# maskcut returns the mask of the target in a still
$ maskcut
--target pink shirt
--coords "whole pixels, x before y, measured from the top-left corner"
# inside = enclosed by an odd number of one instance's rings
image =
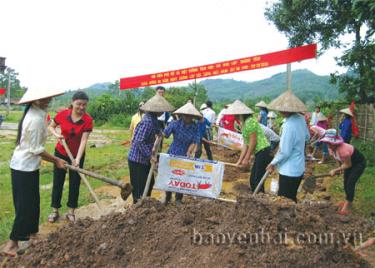
[[[317,126],[312,126],[310,127],[313,132],[317,134],[319,138],[322,138],[325,134],[325,129],[321,127]]]
[[[337,160],[341,162],[343,162],[343,160],[349,157],[349,159],[352,155],[354,151],[354,147],[352,145],[345,143],[343,143],[336,148],[336,151],[332,151],[330,148],[329,151],[330,155],[331,155]]]

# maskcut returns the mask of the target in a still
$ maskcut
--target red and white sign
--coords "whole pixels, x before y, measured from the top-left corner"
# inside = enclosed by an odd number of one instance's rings
[[[241,150],[244,144],[243,137],[241,134],[235,132],[219,127],[218,131],[217,140],[218,144],[233,150]]]
[[[160,153],[158,172],[154,188],[165,191],[175,192],[192,195],[212,198],[216,198],[220,195],[224,171],[224,166],[221,162],[197,159],[191,159],[183,157]]]
[[[310,45],[302,46],[276,52],[232,60],[210,64],[176,70],[138,76],[128,77],[120,79],[120,89],[124,90],[134,88],[150,86],[161,84],[177,82],[186,80],[197,79],[220,75],[237,72],[246,71],[269,67],[314,58],[316,57],[317,44],[312,44]]]

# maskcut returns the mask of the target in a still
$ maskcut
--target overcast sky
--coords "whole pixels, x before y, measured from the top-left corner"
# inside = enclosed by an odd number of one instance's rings
[[[6,64],[18,71],[23,86],[31,88],[53,88],[72,89],[83,88],[98,82],[112,82],[123,77],[159,72],[251,56],[286,49],[288,40],[264,19],[265,0],[191,0],[187,1],[175,0],[68,0],[61,1],[41,0],[0,0],[1,15],[0,56],[7,57]],[[336,70],[342,71],[335,64],[334,57],[340,52],[332,50],[317,60],[314,59],[292,64],[292,70],[306,68],[317,74],[325,75]],[[285,65],[221,76],[217,78],[231,78],[248,81],[258,80],[286,70]]]

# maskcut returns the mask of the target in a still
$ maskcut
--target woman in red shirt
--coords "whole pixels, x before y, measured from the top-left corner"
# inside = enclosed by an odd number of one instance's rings
[[[235,121],[239,126],[240,124],[240,122],[236,119],[235,115],[230,115],[224,114],[220,122],[220,126],[221,124],[223,128],[231,131],[236,132],[235,125]]]
[[[73,165],[82,168],[84,163],[86,146],[89,136],[93,128],[93,119],[86,112],[86,110],[89,99],[86,93],[78,90],[72,97],[72,103],[70,107],[57,113],[54,119],[51,123],[49,127],[50,132],[60,140],[55,146],[55,155]],[[53,211],[49,216],[49,222],[53,223],[59,218],[59,214],[58,210],[61,206],[61,201],[66,172],[66,170],[55,167],[54,168],[54,176],[52,194],[52,200],[51,204]],[[67,220],[74,222],[75,218],[74,210],[78,207],[78,201],[80,182],[80,177],[77,172],[69,170],[69,193],[67,205],[69,207],[69,211],[66,216]],[[74,158],[73,163],[70,159],[61,142],[64,138]],[[56,127],[60,125],[61,134],[56,132]]]

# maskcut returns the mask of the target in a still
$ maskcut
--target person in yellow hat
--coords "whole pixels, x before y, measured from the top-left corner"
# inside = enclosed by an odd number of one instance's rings
[[[59,168],[65,168],[66,162],[47,152],[44,147],[47,137],[47,115],[46,111],[50,102],[54,96],[61,95],[65,92],[58,90],[36,90],[28,89],[18,104],[27,104],[24,113],[19,123],[15,149],[10,163],[12,184],[13,200],[15,211],[15,217],[9,240],[3,249],[1,253],[11,256],[16,256],[17,250],[19,250],[19,241],[29,241],[31,237],[39,231],[40,202],[39,185],[39,170],[42,159],[53,163]]]

